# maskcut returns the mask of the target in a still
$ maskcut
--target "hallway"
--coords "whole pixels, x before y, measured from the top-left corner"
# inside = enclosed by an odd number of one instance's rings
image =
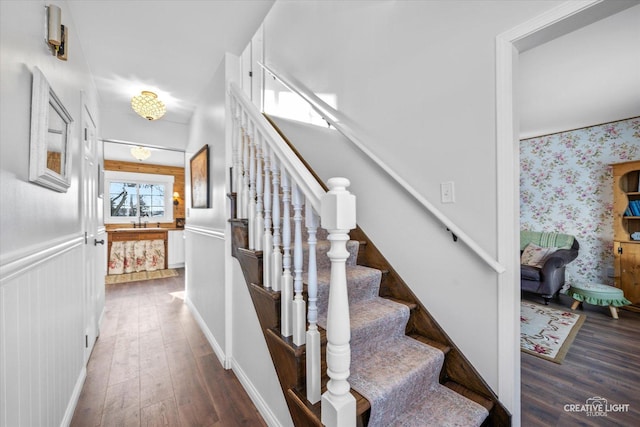
[[[179,277],[168,278],[106,286],[106,307],[102,328],[87,367],[87,377],[72,420],[71,426],[200,426],[267,426],[232,371],[224,370],[188,308],[183,302],[184,284],[184,269],[179,269]]]

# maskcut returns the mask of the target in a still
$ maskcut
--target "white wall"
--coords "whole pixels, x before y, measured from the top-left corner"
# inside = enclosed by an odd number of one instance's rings
[[[519,59],[519,86],[520,138],[524,139],[633,117],[640,116],[640,35],[640,4],[520,54]]]
[[[266,61],[294,76],[316,93],[336,93],[338,108],[361,128],[360,135],[371,149],[490,253],[496,253],[495,50],[495,36],[560,3],[530,1],[510,2],[440,1],[418,2],[277,2],[267,16],[264,33]],[[449,234],[401,191],[381,178],[380,185],[358,188],[358,222],[493,388],[497,385],[497,334],[498,328],[496,275],[461,244],[454,244]],[[456,204],[439,204],[440,183],[444,181],[455,181]],[[354,168],[336,172],[355,181],[372,178],[367,169]],[[349,159],[358,155],[342,147],[335,157]],[[382,190],[396,193],[397,206],[387,202]]]
[[[49,4],[42,1],[21,2],[17,1],[2,1],[0,5],[2,12],[2,23],[0,83],[2,90],[1,102],[0,183],[0,197],[0,223],[2,227],[2,238],[0,242],[0,252],[4,253],[80,231],[79,180],[81,167],[80,152],[81,91],[85,90],[92,111],[97,111],[96,92],[81,50],[75,44],[75,33],[71,30],[69,58],[65,63],[50,55],[44,41],[44,5]],[[40,68],[54,90],[74,119],[70,145],[72,152],[72,165],[71,186],[66,193],[59,193],[29,182],[28,177],[32,69],[36,66]],[[69,24],[71,29],[70,15],[63,9],[63,24]]]
[[[186,244],[186,285],[187,297],[204,322],[210,336],[214,338],[220,351],[225,352],[225,262],[224,258],[226,218],[226,199],[225,182],[227,177],[225,162],[225,131],[224,96],[225,66],[223,61],[218,68],[210,83],[203,92],[203,100],[198,106],[191,120],[187,147],[185,155],[185,169],[186,185],[185,192],[186,222],[185,232]],[[190,158],[206,144],[209,146],[210,208],[206,209],[201,208],[195,209],[191,207],[190,176]],[[219,358],[224,359],[224,354],[218,354]]]
[[[240,67],[238,57],[229,54],[219,66],[208,87],[204,90],[202,101],[198,106],[190,123],[189,140],[186,153],[185,172],[189,183],[189,159],[205,144],[209,144],[210,160],[211,209],[190,209],[190,191],[186,189],[187,216],[186,221],[186,280],[188,302],[198,318],[205,333],[222,362],[228,368],[232,368],[269,425],[292,425],[290,417],[267,346],[261,331],[257,316],[238,262],[230,254],[229,206],[227,197],[229,170],[231,164],[229,119],[225,116],[226,86],[227,79],[237,81]]]
[[[0,9],[0,166],[0,320],[0,426],[31,425],[61,425],[69,422],[84,378],[84,323],[83,236],[80,185],[81,157],[81,90],[85,94],[88,105],[94,115],[98,113],[96,92],[66,3],[61,1],[54,2],[62,8],[62,23],[70,28],[68,62],[61,61],[52,56],[44,42],[45,1],[1,1]],[[66,193],[59,193],[28,182],[30,136],[31,72],[35,66],[41,69],[51,86],[74,119],[69,147],[71,151],[71,185]]]

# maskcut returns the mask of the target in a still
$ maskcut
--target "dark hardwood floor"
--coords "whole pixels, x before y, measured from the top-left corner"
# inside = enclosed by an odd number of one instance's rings
[[[521,353],[521,383],[522,427],[577,426],[640,426],[640,313],[619,309],[619,321],[612,318],[607,307],[600,307],[584,304],[575,311],[588,317],[579,331],[562,364],[556,364],[526,353]],[[608,412],[606,416],[589,416],[584,412],[565,411],[565,404],[586,404],[587,398],[600,397],[606,399],[609,404],[629,404],[627,412]],[[549,305],[569,311],[573,300],[565,295],[561,295],[559,300],[553,300]],[[543,304],[542,300],[531,295],[523,294],[526,300]]]
[[[224,370],[183,300],[184,282],[184,269],[179,269],[180,277],[160,279],[106,286],[106,312],[101,331],[87,367],[87,377],[71,425],[76,426],[212,426],[217,427],[250,426],[267,426],[232,371]]]

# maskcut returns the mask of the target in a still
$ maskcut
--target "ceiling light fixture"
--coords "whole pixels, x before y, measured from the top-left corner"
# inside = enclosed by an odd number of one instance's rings
[[[146,160],[146,159],[150,157],[151,153],[151,151],[147,148],[140,146],[134,146],[136,147],[132,147],[130,151],[133,157],[140,161]]]
[[[159,100],[155,93],[148,91],[142,91],[140,95],[132,97],[131,102],[131,106],[134,111],[142,117],[150,121],[159,119],[165,114],[166,108],[163,102]]]

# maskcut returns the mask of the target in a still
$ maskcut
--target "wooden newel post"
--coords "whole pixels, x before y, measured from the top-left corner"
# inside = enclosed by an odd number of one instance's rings
[[[327,373],[330,379],[327,385],[327,390],[322,397],[321,413],[322,423],[330,427],[354,427],[356,422],[356,400],[351,394],[348,379],[350,372],[350,325],[346,275],[346,261],[349,255],[345,245],[349,239],[348,231],[356,227],[356,199],[346,188],[351,184],[347,178],[332,178],[328,180],[329,192],[324,195],[321,201],[321,226],[329,232],[328,240],[332,243],[328,256],[331,262],[330,286],[327,319],[327,342],[326,353]]]

